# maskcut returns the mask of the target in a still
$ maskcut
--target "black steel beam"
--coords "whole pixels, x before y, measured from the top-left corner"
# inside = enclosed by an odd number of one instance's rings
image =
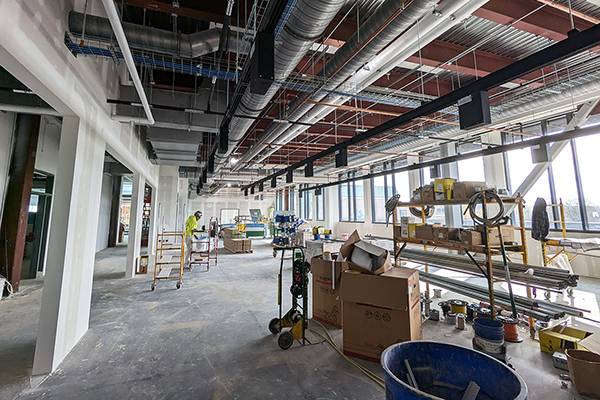
[[[474,93],[488,90],[514,80],[522,76],[570,57],[600,44],[600,23],[582,32],[572,31],[566,39],[539,51],[494,72],[420,106],[403,114],[366,131],[360,133],[347,140],[341,142],[305,159],[262,179],[257,182],[270,180],[273,176],[279,176],[284,174],[288,171],[297,169],[308,163],[336,153],[340,149],[357,144],[403,125],[416,119],[442,110],[458,103],[458,101]]]
[[[586,128],[576,129],[548,136],[542,136],[524,141],[517,142],[483,149],[436,159],[381,171],[355,177],[299,189],[299,191],[316,190],[314,189],[328,187],[359,180],[363,180],[396,173],[440,165],[478,157],[487,156],[548,143],[558,142],[596,134],[600,134],[600,127],[596,126]]]

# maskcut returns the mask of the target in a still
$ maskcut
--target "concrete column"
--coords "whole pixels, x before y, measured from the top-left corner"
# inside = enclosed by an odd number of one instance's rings
[[[505,176],[504,158],[502,154],[496,154],[494,155],[484,156],[483,159],[485,179],[488,185],[501,189],[507,189],[507,182]],[[502,137],[500,132],[493,131],[482,135],[482,142],[492,145],[502,145]],[[486,148],[491,146],[485,146]]]
[[[77,118],[68,116],[63,118],[54,193],[47,259],[47,265],[42,296],[39,324],[32,375],[47,374],[55,369],[88,329],[97,232],[100,206],[101,187],[105,147],[105,141]]]
[[[10,163],[8,182],[0,232],[0,255],[2,255],[0,273],[6,276],[15,290],[19,289],[22,273],[23,258],[25,247],[25,238],[28,221],[28,209],[30,200],[40,123],[40,116],[24,114],[18,114],[16,118],[14,147]]]
[[[135,173],[133,177],[133,182],[131,202],[127,255],[126,273],[125,278],[133,278],[135,274],[135,269],[137,261],[140,255],[141,240],[142,220],[145,180],[143,176],[139,173]]]
[[[444,206],[446,225],[450,227],[458,227],[462,226],[462,218],[460,206]],[[443,164],[441,166],[441,171],[442,177],[453,178],[458,179],[458,165],[455,161],[451,163]],[[451,142],[452,143],[447,143],[440,146],[440,156],[445,157],[457,154],[456,144]]]
[[[408,170],[409,182],[409,187],[411,194],[416,189],[421,186],[420,171],[418,170]],[[418,164],[420,161],[418,156],[413,156],[409,155],[407,158],[407,165]]]

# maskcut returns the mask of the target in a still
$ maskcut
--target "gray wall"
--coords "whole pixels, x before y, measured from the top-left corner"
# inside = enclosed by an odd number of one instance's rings
[[[108,238],[110,226],[110,214],[112,194],[112,175],[104,173],[102,183],[100,205],[100,212],[98,224],[98,231],[96,241],[96,252],[107,248],[108,244]]]

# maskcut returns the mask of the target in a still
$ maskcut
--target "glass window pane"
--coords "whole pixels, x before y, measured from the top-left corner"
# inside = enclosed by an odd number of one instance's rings
[[[589,230],[600,230],[600,187],[597,176],[598,150],[600,147],[600,135],[594,135],[576,139],[576,145],[578,161],[582,184]]]
[[[531,160],[531,153],[529,148],[514,150],[506,153],[507,157],[511,188],[514,195],[514,193],[531,171],[534,165]],[[525,219],[525,223],[527,227],[531,226],[531,212],[536,199],[540,197],[544,198],[549,205],[551,202],[551,198],[548,174],[546,170],[532,188],[524,197],[525,203],[524,215]],[[513,221],[514,224],[518,224],[518,221]]]
[[[383,176],[379,176],[372,179],[373,191],[373,214],[374,222],[385,222],[385,204],[386,200],[385,195],[385,179]]]
[[[457,162],[458,168],[458,176],[461,181],[485,181],[484,166],[483,159],[481,156],[476,158],[460,160]]]
[[[312,220],[313,216],[313,207],[314,191],[307,191],[309,192],[305,192],[306,198],[306,209],[305,218],[308,220]]]
[[[580,211],[576,180],[572,155],[572,150],[570,142],[559,154],[552,163],[552,172],[554,180],[557,201],[562,200],[565,212],[565,220],[567,229],[582,229],[581,215]]]
[[[355,189],[355,201],[356,207],[354,216],[353,221],[364,221],[365,217],[364,208],[364,184],[362,180],[354,181]]]
[[[339,195],[340,203],[340,220],[343,221],[349,221],[348,198],[348,183],[344,183],[339,186],[340,190],[340,197]]]

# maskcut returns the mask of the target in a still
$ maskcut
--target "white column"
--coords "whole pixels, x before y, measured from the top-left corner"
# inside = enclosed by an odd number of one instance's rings
[[[64,117],[62,123],[60,143],[52,212],[52,222],[50,226],[46,273],[44,282],[36,347],[32,375],[40,375],[50,373],[55,369],[88,329],[98,221],[105,146],[105,141],[74,117]]]
[[[421,186],[420,170],[408,170],[409,182],[409,187],[411,195],[414,190]],[[407,158],[407,165],[418,164],[420,161],[418,156],[409,155]],[[401,201],[409,201],[409,199],[404,199]]]
[[[130,215],[128,242],[126,271],[125,278],[133,278],[135,274],[135,269],[136,263],[140,255],[142,220],[145,181],[144,177],[139,173],[135,173],[133,177],[133,182]]]
[[[148,253],[150,256],[155,253],[156,240],[156,236],[159,230],[158,223],[160,205],[158,201],[158,192],[157,188],[152,187],[152,191],[150,217],[149,237],[148,242]]]
[[[503,154],[493,154],[495,155],[484,156],[483,158],[485,181],[487,184],[498,189],[507,189],[507,184],[505,176],[505,171]],[[502,145],[502,137],[500,132],[494,131],[482,135],[482,141],[484,144],[483,148],[491,147],[491,145]]]

